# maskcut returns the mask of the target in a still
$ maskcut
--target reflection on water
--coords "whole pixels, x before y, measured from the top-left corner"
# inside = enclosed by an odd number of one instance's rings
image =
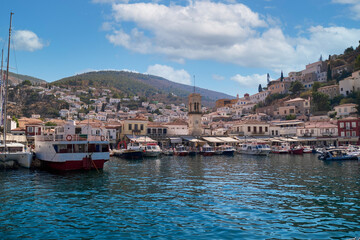
[[[37,170],[28,170],[4,171],[0,172],[0,223],[0,239],[24,238],[45,239],[72,238],[99,238],[146,239],[151,238],[174,239],[223,239],[306,238],[319,239],[360,237],[360,170],[358,161],[334,162],[328,163],[317,160],[314,155],[295,156],[287,155],[274,155],[263,157],[237,155],[232,157],[224,156],[202,157],[166,157],[133,161],[115,158],[105,164],[104,170],[99,173],[95,171],[58,174]]]

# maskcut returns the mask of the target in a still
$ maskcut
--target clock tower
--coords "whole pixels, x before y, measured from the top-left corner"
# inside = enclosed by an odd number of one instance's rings
[[[188,98],[189,103],[188,108],[188,118],[189,130],[189,134],[195,136],[199,136],[202,134],[201,119],[202,115],[201,110],[201,95],[198,93],[191,93]]]

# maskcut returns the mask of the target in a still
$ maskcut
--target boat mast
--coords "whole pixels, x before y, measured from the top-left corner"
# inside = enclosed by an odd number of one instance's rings
[[[3,123],[3,93],[4,85],[3,68],[3,58],[4,50],[2,49],[1,61],[0,78],[1,83],[0,86],[0,125],[4,124]]]
[[[7,121],[7,108],[8,92],[8,88],[7,90],[8,85],[9,67],[10,48],[11,31],[12,19],[13,12],[11,12],[10,15],[10,24],[9,31],[8,46],[7,63],[6,78],[4,88],[5,86],[5,94],[4,113],[4,126],[3,133],[4,149],[6,152],[6,139]]]

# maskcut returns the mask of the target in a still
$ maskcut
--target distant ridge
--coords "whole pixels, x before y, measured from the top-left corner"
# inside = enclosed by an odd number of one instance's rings
[[[44,80],[37,78],[26,75],[24,75],[13,73],[9,71],[9,80],[11,85],[15,85],[19,84],[24,81],[27,80],[29,80],[32,84],[36,85],[37,84],[44,84],[48,83]]]
[[[187,103],[187,96],[193,92],[194,87],[187,85],[173,82],[161,77],[125,71],[98,71],[94,72],[89,72],[61,79],[52,83],[54,85],[74,87],[79,88],[86,88],[90,87],[99,88],[106,88],[118,91],[120,94],[129,96],[136,95],[152,100],[157,100],[166,102],[166,96],[174,96],[178,98],[177,100]],[[204,105],[214,106],[216,100],[224,98],[235,98],[227,94],[222,93],[197,87],[196,88],[196,92],[202,94],[202,101]],[[168,97],[168,103],[176,99]]]

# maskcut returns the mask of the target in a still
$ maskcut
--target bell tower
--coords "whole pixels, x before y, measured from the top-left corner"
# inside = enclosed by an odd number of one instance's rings
[[[189,112],[188,113],[189,134],[195,136],[199,136],[202,134],[201,121],[202,114],[201,111],[201,95],[198,93],[191,93],[188,97],[189,104],[188,107]]]

